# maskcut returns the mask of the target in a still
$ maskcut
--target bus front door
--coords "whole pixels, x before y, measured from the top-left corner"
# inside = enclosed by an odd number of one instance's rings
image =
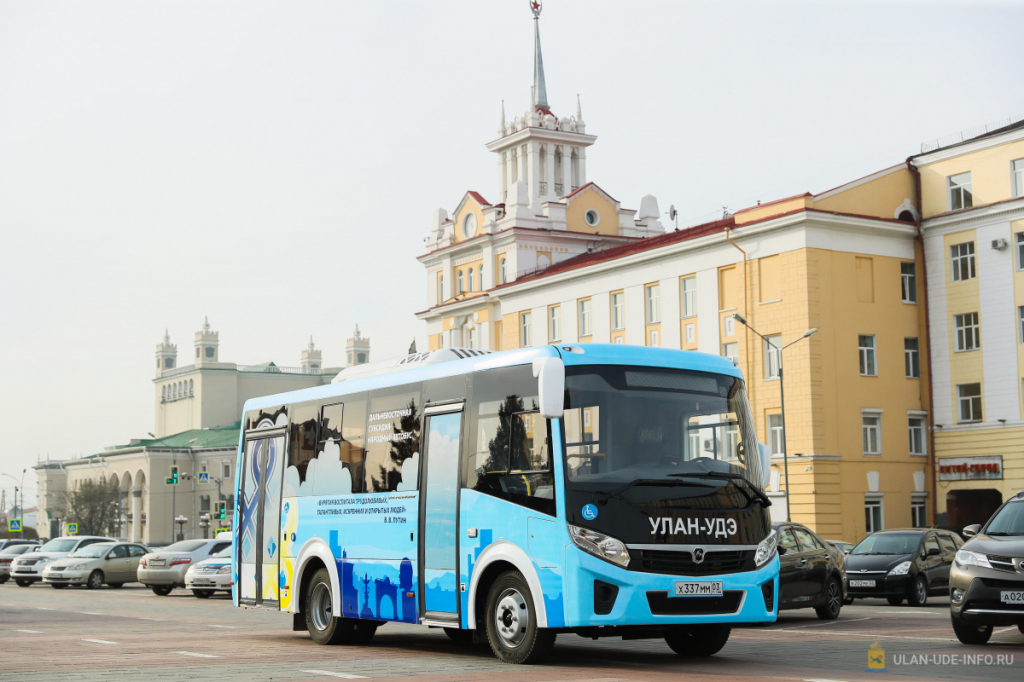
[[[463,416],[463,402],[454,404],[429,406],[425,409],[426,425],[425,471],[421,539],[420,583],[423,587],[421,607],[425,619],[453,623],[458,619],[457,514],[460,446]]]
[[[285,438],[283,432],[278,434],[257,433],[245,443],[240,531],[239,601],[251,605],[277,606],[279,602],[279,579],[281,492]]]

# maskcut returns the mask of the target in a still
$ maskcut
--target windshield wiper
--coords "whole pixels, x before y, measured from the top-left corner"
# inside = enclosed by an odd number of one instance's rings
[[[682,481],[658,479],[635,479],[616,488],[608,492],[601,493],[597,503],[604,506],[610,498],[617,496],[634,486],[663,486],[668,487],[691,486],[695,485],[703,487],[716,487],[707,483],[689,483]]]
[[[679,477],[691,477],[700,478],[709,477],[743,481],[746,485],[746,489],[741,488],[750,503],[756,499],[747,493],[747,489],[753,492],[757,499],[766,507],[772,504],[768,496],[755,486],[741,474],[725,472],[713,472],[678,473],[670,474],[668,476]]]

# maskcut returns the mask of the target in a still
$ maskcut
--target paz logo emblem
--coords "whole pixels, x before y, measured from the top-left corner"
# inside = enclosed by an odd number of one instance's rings
[[[699,564],[702,563],[705,557],[705,549],[702,547],[695,547],[692,553],[692,557],[695,564]]]

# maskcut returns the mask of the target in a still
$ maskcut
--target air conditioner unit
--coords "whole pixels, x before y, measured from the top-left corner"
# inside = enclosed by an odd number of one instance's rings
[[[1008,248],[1008,240],[1001,238],[992,240],[991,244],[992,248],[997,250],[1002,251]]]

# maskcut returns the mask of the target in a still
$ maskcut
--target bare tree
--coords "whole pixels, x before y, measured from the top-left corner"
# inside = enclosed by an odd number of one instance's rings
[[[78,523],[78,534],[101,535],[117,532],[118,522],[118,486],[113,480],[101,479],[99,481],[85,480],[81,481],[72,489],[61,494],[59,505],[63,521]]]

